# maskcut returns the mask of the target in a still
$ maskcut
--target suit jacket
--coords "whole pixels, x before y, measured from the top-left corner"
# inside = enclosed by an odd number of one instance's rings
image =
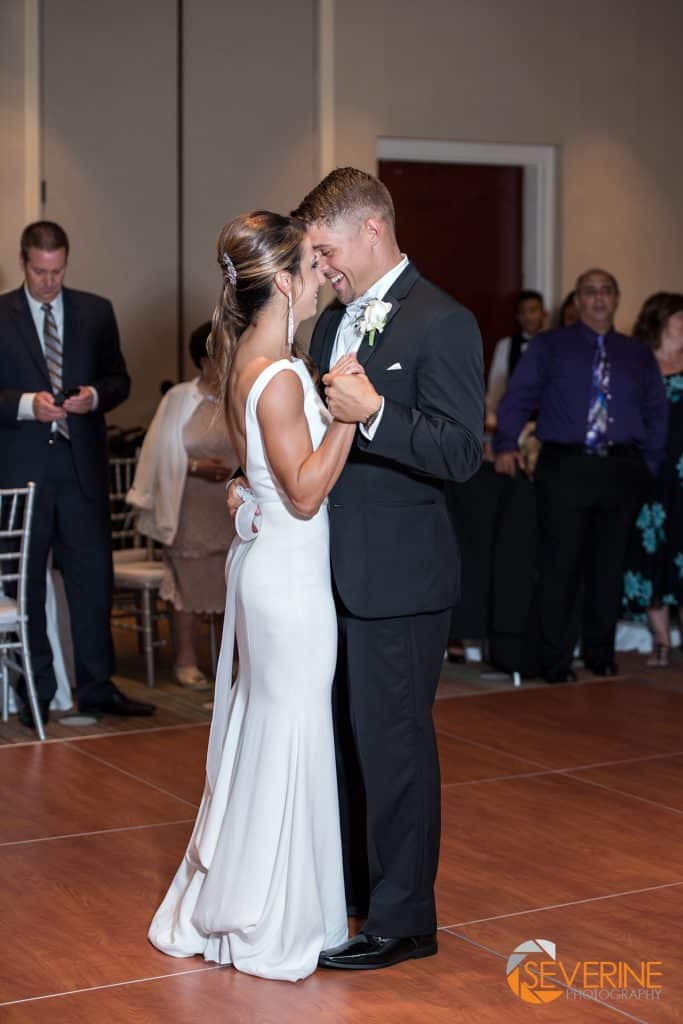
[[[99,403],[96,411],[83,415],[69,415],[68,424],[76,472],[84,494],[91,498],[106,495],[108,490],[106,432],[105,414],[125,400],[130,391],[130,380],[120,348],[118,328],[111,303],[100,296],[64,288],[63,385],[65,389],[86,385],[92,386],[98,391]],[[50,454],[51,424],[34,421],[17,421],[19,399],[24,392],[52,391],[48,370],[23,287],[0,296],[0,487],[23,486],[29,480],[41,484]]]
[[[354,616],[384,618],[442,610],[456,603],[459,592],[459,553],[446,502],[445,481],[467,481],[480,466],[484,415],[484,386],[481,336],[472,314],[421,276],[410,263],[383,298],[392,305],[383,333],[377,335],[371,348],[366,335],[357,354],[370,380],[385,400],[384,412],[372,442],[358,433],[346,465],[329,498],[332,572],[343,604]],[[322,313],[314,331],[310,353],[322,374],[328,371],[331,352],[344,307],[336,301]]]

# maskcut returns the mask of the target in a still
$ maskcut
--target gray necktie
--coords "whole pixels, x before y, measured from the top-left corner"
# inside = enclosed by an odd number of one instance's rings
[[[358,344],[362,336],[358,329],[358,326],[363,314],[371,299],[367,297],[355,300],[347,305],[344,315],[340,324],[340,330],[338,352],[339,358],[353,350]]]
[[[40,306],[44,313],[43,336],[45,355],[52,388],[55,396],[63,391],[63,381],[62,377],[63,371],[62,342],[58,333],[56,321],[50,303],[45,303]],[[69,430],[65,420],[56,421],[57,430],[64,438],[69,439]]]

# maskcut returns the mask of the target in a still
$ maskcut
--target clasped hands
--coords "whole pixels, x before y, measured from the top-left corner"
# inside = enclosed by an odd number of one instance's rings
[[[78,390],[78,394],[65,399],[62,405],[56,403],[52,393],[45,391],[37,392],[33,400],[33,410],[35,418],[40,422],[47,423],[66,419],[67,413],[82,415],[90,412],[94,405],[94,396],[91,388],[82,386]]]
[[[367,377],[364,369],[357,359],[355,354],[351,353],[340,358],[331,370],[322,377],[329,411],[336,420],[349,423],[358,423],[363,422],[380,408],[382,400]],[[226,503],[228,510],[233,520],[244,499],[238,493],[240,487],[248,487],[248,481],[243,477],[238,477],[228,482]]]
[[[348,423],[362,423],[379,410],[382,400],[365,373],[366,372],[354,353],[342,357],[322,379],[329,411],[336,420]]]
[[[520,471],[526,475],[529,475],[524,457],[520,451],[516,450],[512,450],[495,455],[494,460],[494,468],[496,473],[513,477]]]

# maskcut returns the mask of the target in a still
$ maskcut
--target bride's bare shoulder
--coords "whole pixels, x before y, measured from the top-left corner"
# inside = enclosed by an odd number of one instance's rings
[[[264,356],[258,356],[246,361],[243,365],[233,367],[231,387],[233,394],[244,404],[257,378],[275,361]]]

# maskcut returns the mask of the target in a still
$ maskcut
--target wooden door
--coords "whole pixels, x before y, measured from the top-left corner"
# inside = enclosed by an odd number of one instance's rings
[[[471,310],[477,318],[483,336],[487,367],[497,340],[515,330],[515,298],[522,286],[523,167],[380,160],[378,176],[389,188],[395,204],[399,244],[426,277]]]

